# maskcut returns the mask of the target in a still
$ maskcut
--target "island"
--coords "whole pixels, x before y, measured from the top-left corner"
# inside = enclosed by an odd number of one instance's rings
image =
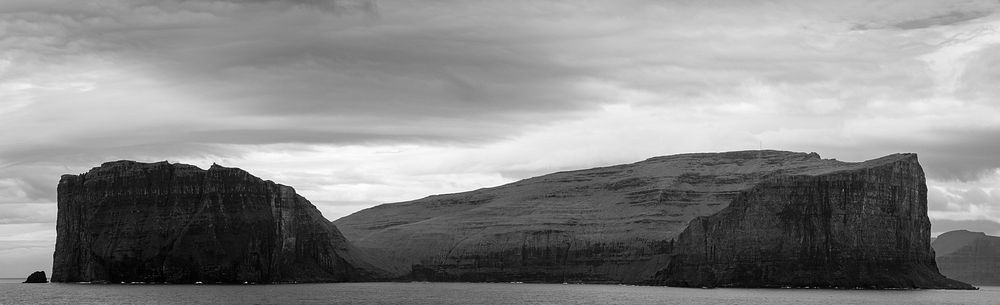
[[[380,266],[405,279],[435,281],[614,283],[707,287],[933,288],[973,289],[968,285],[939,275],[930,245],[930,224],[926,211],[925,177],[915,154],[895,154],[865,162],[853,163],[821,158],[818,154],[766,150],[716,153],[697,153],[657,157],[636,163],[548,174],[496,187],[376,206],[334,221],[353,245],[379,255]]]
[[[48,283],[48,279],[46,273],[43,271],[36,271],[29,275],[23,283]]]
[[[351,246],[337,228],[321,215],[318,209],[291,187],[260,179],[240,169],[213,165],[207,171],[191,165],[164,162],[144,163],[129,161],[107,162],[83,174],[62,176],[58,186],[57,238],[53,266],[52,282],[169,283],[272,283],[368,281],[382,279],[386,275]]]
[[[915,154],[894,154],[863,162],[844,162],[809,153],[762,150],[663,156],[628,164],[553,173],[489,188],[374,206],[331,222],[292,188],[258,178],[242,170],[214,165],[206,170],[180,163],[119,161],[105,163],[83,174],[62,176],[58,188],[57,240],[52,282],[276,283],[367,281],[416,281],[610,283],[704,287],[793,287],[861,289],[976,289],[972,286],[940,275],[931,246],[924,173]]]

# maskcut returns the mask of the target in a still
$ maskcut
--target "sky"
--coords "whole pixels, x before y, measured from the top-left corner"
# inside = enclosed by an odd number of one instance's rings
[[[294,187],[332,220],[378,204],[493,186],[551,172],[633,162],[656,156],[680,153],[765,149],[811,152],[845,161],[860,161],[898,152],[916,152],[927,175],[929,210],[934,235],[960,228],[1000,235],[1000,85],[1000,4],[997,0],[809,1],[704,0],[538,1],[426,0],[417,1],[229,0],[5,0],[0,3],[0,277],[24,277],[34,270],[50,270],[55,237],[56,185],[61,174],[78,174],[111,160],[183,162],[206,168],[213,163],[244,169],[259,177]]]

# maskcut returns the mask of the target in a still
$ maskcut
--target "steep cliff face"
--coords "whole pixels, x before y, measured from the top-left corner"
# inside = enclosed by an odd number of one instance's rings
[[[973,284],[995,286],[1000,284],[1000,237],[987,235],[981,232],[974,232],[959,230],[941,234],[932,244],[936,254],[936,260],[941,274],[954,279]]]
[[[659,157],[632,164],[557,173],[524,180],[502,186],[455,194],[433,196],[414,201],[381,205],[339,219],[334,222],[356,246],[369,249],[381,256],[381,265],[398,275],[417,280],[474,281],[603,282],[639,283],[649,281],[656,272],[666,266],[675,247],[674,240],[693,218],[713,214],[728,206],[733,199],[769,177],[798,174],[811,171],[853,168],[856,164],[821,158],[815,154],[774,151],[745,151],[741,152],[690,154]]]
[[[657,274],[657,282],[673,286],[746,287],[936,288],[973,288],[966,284],[945,278],[939,274],[929,242],[930,226],[926,211],[926,188],[923,172],[914,154],[899,154],[845,167],[820,169],[772,177],[739,194],[727,208],[711,216],[695,218],[675,242],[675,254],[666,269]]]
[[[333,224],[328,222],[315,207],[290,187],[259,179],[242,170],[214,165],[208,170],[182,164],[119,161],[106,163],[82,175],[64,175],[58,185],[57,237],[52,282],[106,281],[113,282],[255,282],[259,283],[368,280],[382,276],[382,272],[361,258]]]

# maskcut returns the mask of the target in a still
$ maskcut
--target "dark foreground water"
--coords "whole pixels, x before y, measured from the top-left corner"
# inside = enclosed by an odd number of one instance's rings
[[[638,286],[482,283],[355,283],[276,285],[100,285],[78,284],[21,284],[0,280],[0,304],[415,304],[688,304],[998,304],[1000,300],[1000,287],[983,287],[978,291],[921,290],[911,291],[813,290],[783,289],[700,289]]]

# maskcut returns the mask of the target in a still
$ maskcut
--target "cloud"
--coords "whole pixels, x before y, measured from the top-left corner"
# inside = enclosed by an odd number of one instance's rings
[[[25,245],[32,245],[42,242],[53,241],[53,246],[56,235],[54,223],[28,223],[24,224],[0,224],[0,226],[5,234],[0,236],[0,242],[6,243],[13,248],[25,247]],[[10,249],[8,248],[0,248],[1,249]]]
[[[928,213],[933,223],[948,223],[953,224],[957,222],[975,224],[979,227],[984,223],[1000,223],[1000,170],[996,170],[980,179],[973,182],[969,181],[928,181]]]
[[[574,82],[585,70],[556,60],[549,51],[514,39],[534,29],[522,28],[494,31],[498,24],[481,24],[473,20],[445,18],[419,26],[411,26],[427,16],[413,16],[408,9],[392,9],[389,17],[373,20],[366,4],[351,5],[320,1],[257,1],[252,3],[220,1],[151,1],[138,4],[123,2],[89,5],[50,6],[20,3],[8,4],[9,31],[16,34],[6,41],[6,83],[12,84],[2,94],[16,101],[4,111],[6,128],[2,136],[20,144],[0,150],[0,159],[12,163],[36,156],[88,151],[100,156],[98,146],[120,151],[135,151],[148,147],[201,152],[210,144],[330,143],[339,144],[373,141],[479,141],[518,131],[522,126],[564,118],[594,102],[588,93],[575,88]],[[320,5],[337,11],[296,9],[304,5]],[[20,130],[36,131],[29,136]]]
[[[979,16],[968,21],[988,20],[995,7],[976,0],[945,5],[934,2],[859,4],[777,2],[770,6],[757,3],[668,4],[645,1],[572,6],[551,2],[522,5],[499,5],[483,2],[396,2],[379,6],[368,2],[300,1],[146,1],[63,5],[21,2],[6,5],[13,37],[8,45],[24,51],[6,51],[13,82],[8,95],[21,101],[9,115],[10,125],[39,131],[53,125],[74,128],[47,132],[13,151],[0,153],[6,160],[18,160],[23,155],[87,149],[95,142],[119,151],[166,147],[200,152],[212,144],[322,143],[340,145],[369,141],[415,142],[424,141],[496,141],[546,125],[581,119],[609,103],[647,104],[675,111],[696,112],[705,110],[774,117],[799,117],[835,125],[858,116],[874,98],[891,97],[892,101],[925,99],[936,80],[921,71],[919,58],[937,48],[925,44],[899,49],[902,44],[929,43],[950,33],[851,32],[850,22],[896,22],[900,20],[939,20],[938,16]],[[759,134],[788,130],[771,126],[750,126]],[[628,21],[605,18],[605,13],[629,16]],[[830,11],[835,18],[823,18],[816,13]]]
[[[51,275],[51,258],[54,251],[53,245],[48,241],[16,242],[0,241],[0,258],[4,258],[0,262],[0,276],[7,278],[25,278],[33,272],[41,270],[46,271],[47,275]]]
[[[26,277],[32,272],[38,270],[44,270],[51,275],[51,259],[54,252],[55,230],[54,223],[38,224],[0,224],[0,246],[0,277],[9,278],[17,278]]]
[[[6,203],[0,205],[5,210],[0,216],[0,225],[15,224],[54,224],[56,220],[56,213],[57,211],[55,203],[12,204]]]
[[[905,21],[891,25],[893,27],[905,30],[909,30],[926,28],[936,26],[950,25],[980,18],[990,15],[993,12],[985,11],[976,11],[968,12],[954,11],[945,14]]]

